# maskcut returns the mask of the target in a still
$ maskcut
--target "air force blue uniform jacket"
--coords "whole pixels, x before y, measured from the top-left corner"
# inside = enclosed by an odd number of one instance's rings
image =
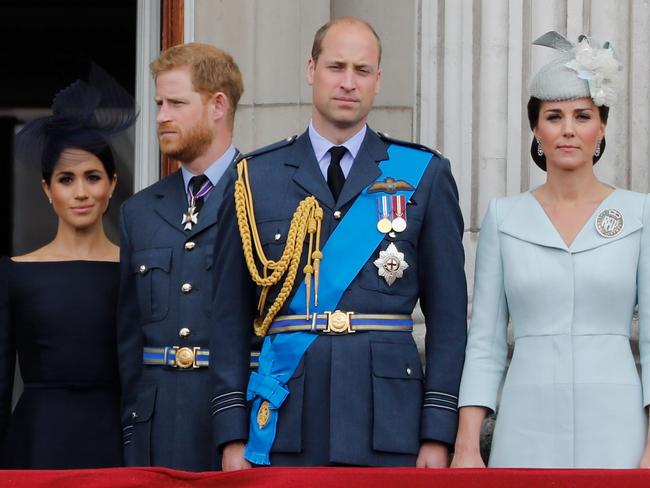
[[[336,308],[361,314],[411,314],[419,298],[427,325],[425,373],[411,332],[374,331],[340,335],[320,335],[310,347],[287,385],[289,395],[279,410],[277,433],[270,456],[271,465],[321,465],[344,464],[375,466],[413,466],[422,441],[433,440],[454,444],[457,425],[457,398],[466,340],[466,285],[462,242],[463,223],[449,161],[423,147],[431,156],[420,184],[407,205],[407,229],[393,237],[387,234],[343,294]],[[380,176],[379,162],[386,159],[389,144],[408,144],[391,141],[369,129],[336,203],[319,168],[307,133],[252,153],[247,159],[258,231],[267,257],[276,261],[283,252],[291,218],[300,200],[314,194],[324,211],[321,247],[344,217],[360,192]],[[259,295],[247,269],[243,255],[231,190],[227,195],[219,215],[219,235],[215,242],[213,271],[221,274],[213,309],[220,311],[212,331],[211,348],[223,351],[209,365],[214,385],[211,406],[214,446],[248,438],[250,416],[246,404],[249,339]],[[408,264],[405,274],[389,287],[373,262],[393,242]],[[279,285],[270,292],[267,304],[271,304],[278,291]],[[303,279],[301,264],[293,291]],[[287,313],[290,296],[279,315]],[[345,267],[346,261],[327,265]]]
[[[176,172],[135,195],[124,204],[121,213],[121,283],[118,323],[118,346],[123,396],[124,459],[128,466],[161,466],[183,470],[202,471],[213,469],[219,464],[210,432],[209,400],[212,389],[207,367],[189,367],[185,369],[172,365],[143,365],[143,348],[185,347],[207,351],[214,320],[211,316],[213,251],[216,232],[217,211],[223,199],[223,192],[234,175],[232,164],[211,192],[199,214],[198,223],[186,232],[181,224],[182,217],[188,206],[181,170]]]

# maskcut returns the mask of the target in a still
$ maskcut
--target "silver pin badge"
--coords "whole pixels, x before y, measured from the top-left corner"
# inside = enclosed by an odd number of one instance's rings
[[[606,209],[599,213],[595,221],[596,230],[602,237],[609,238],[617,236],[623,230],[624,224],[623,214],[617,209]]]
[[[402,278],[404,270],[405,270],[409,267],[408,263],[404,260],[404,254],[397,249],[394,243],[390,243],[390,244],[385,251],[380,251],[380,257],[374,261],[374,265],[378,268],[378,274],[385,279],[388,285],[391,286],[397,278]]]

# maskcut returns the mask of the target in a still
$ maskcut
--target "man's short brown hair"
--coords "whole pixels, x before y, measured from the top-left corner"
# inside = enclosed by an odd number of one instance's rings
[[[314,37],[311,53],[311,57],[315,65],[322,50],[322,43],[328,31],[332,26],[340,23],[355,24],[359,24],[365,26],[371,31],[377,42],[378,52],[378,66],[380,65],[382,50],[381,41],[377,33],[374,29],[368,22],[356,17],[344,17],[331,20],[318,29]]]
[[[183,67],[189,67],[193,88],[207,99],[215,93],[222,92],[227,96],[231,106],[230,120],[232,126],[237,105],[244,90],[242,76],[238,66],[230,54],[212,45],[200,43],[188,43],[171,47],[161,52],[158,58],[151,62],[150,67],[151,72],[155,79],[160,73]]]

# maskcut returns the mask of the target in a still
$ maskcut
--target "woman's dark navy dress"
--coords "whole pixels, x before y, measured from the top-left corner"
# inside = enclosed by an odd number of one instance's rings
[[[93,468],[122,465],[119,407],[120,396],[116,346],[116,309],[119,281],[119,264],[111,262],[81,261],[49,262],[16,262],[4,257],[0,262],[0,463],[5,468],[23,469]],[[10,412],[16,352],[25,388],[13,413]]]

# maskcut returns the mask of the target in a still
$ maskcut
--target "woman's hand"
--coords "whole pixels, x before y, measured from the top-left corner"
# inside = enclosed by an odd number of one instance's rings
[[[641,458],[639,465],[640,468],[645,469],[650,468],[650,446],[646,446],[646,447]]]
[[[460,408],[459,415],[459,426],[456,439],[454,456],[451,465],[452,468],[484,468],[485,464],[480,454],[480,435],[482,423],[488,411],[488,408],[477,406],[466,406]]]
[[[473,450],[469,451],[455,451],[451,464],[451,468],[485,468],[485,464],[480,454],[480,450]]]

